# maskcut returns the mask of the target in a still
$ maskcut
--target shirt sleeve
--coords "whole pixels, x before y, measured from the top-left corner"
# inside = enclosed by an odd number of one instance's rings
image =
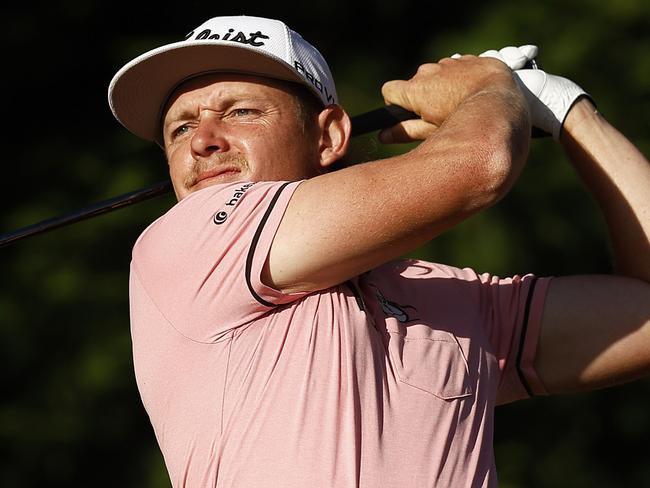
[[[537,395],[547,395],[546,390],[534,367],[534,363],[540,333],[544,303],[551,278],[528,275],[503,278],[484,274],[479,276],[484,302],[487,306],[481,310],[484,326],[492,347],[492,352],[496,357],[501,373],[497,394],[496,404],[502,404]]]
[[[209,343],[218,340],[234,328],[240,327],[265,314],[274,306],[300,298],[303,294],[285,294],[264,285],[261,280],[261,273],[276,232],[292,195],[300,182],[269,182],[241,183],[211,186],[188,196],[146,229],[134,245],[132,260],[132,272],[136,273],[142,289],[149,297],[169,324],[191,340]]]

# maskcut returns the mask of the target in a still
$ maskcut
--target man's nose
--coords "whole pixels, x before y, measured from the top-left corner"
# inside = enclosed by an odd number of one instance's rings
[[[219,121],[217,117],[209,115],[201,118],[197,127],[192,137],[191,144],[191,148],[192,152],[195,156],[204,157],[216,152],[226,152],[229,148],[225,125]]]

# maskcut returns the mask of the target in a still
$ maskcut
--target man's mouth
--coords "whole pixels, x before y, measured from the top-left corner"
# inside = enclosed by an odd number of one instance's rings
[[[242,172],[239,168],[232,166],[217,168],[199,173],[190,186],[194,190],[207,186],[221,182],[231,182],[233,177],[235,177]]]

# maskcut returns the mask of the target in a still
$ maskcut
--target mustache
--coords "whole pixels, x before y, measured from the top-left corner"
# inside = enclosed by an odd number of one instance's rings
[[[210,171],[228,167],[235,167],[241,170],[245,170],[249,168],[249,163],[245,156],[238,154],[216,154],[207,159],[203,159],[195,160],[189,172],[183,182],[184,187],[189,190],[193,186],[198,183],[201,174]]]

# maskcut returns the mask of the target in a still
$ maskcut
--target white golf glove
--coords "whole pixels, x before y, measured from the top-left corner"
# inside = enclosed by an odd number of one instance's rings
[[[489,50],[481,54],[482,57],[491,57],[501,60],[514,71],[515,77],[520,84],[528,103],[533,126],[552,136],[555,140],[559,139],[561,129],[567,114],[574,103],[582,96],[591,97],[577,84],[565,78],[547,73],[540,69],[536,69],[535,59],[538,53],[538,47],[531,44],[517,47],[509,46],[498,50]],[[528,68],[532,64],[533,68]]]

